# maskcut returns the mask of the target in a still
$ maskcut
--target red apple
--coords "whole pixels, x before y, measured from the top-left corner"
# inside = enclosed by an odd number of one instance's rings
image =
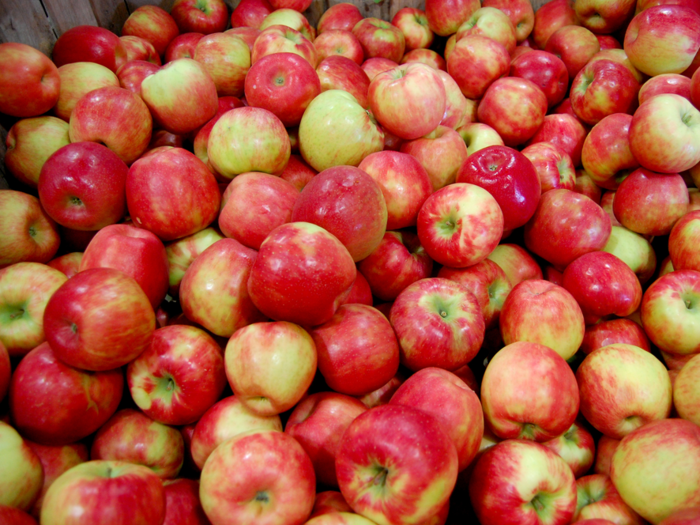
[[[465,97],[472,99],[478,99],[482,97],[492,83],[509,72],[510,57],[507,50],[502,44],[484,36],[476,35],[469,35],[456,42],[453,50],[446,57],[447,71],[457,83]]]
[[[632,171],[639,167],[639,163],[630,150],[629,135],[629,129],[632,119],[632,115],[622,114],[613,114],[604,118],[594,126],[585,138],[581,154],[581,160],[584,168],[596,184],[605,189],[616,190],[624,178]]]
[[[577,507],[574,517],[576,523],[587,522],[593,520],[609,521],[611,523],[627,523],[631,525],[643,525],[644,520],[624,502],[608,475],[598,474],[592,474],[577,479],[577,490],[578,496]]]
[[[140,37],[150,42],[155,48],[158,55],[162,56],[171,40],[177,36],[180,32],[172,16],[161,7],[154,5],[143,5],[133,10],[124,23],[121,30],[122,35],[131,35]]]
[[[364,60],[364,52],[358,39],[349,29],[327,29],[318,35],[314,41],[318,54],[319,63],[329,56],[340,55],[350,59],[357,64],[361,66]],[[339,6],[344,4],[335,4]]]
[[[529,52],[515,58],[511,61],[509,75],[528,79],[532,81],[542,90],[546,97],[550,108],[561,102],[566,95],[568,89],[569,75],[565,64],[559,57],[552,53],[542,50],[532,50],[535,52]]]
[[[131,35],[126,35],[119,38],[127,51],[127,61],[138,60],[143,60],[158,66],[161,66],[161,60],[159,55],[152,44],[148,41],[140,37]]]
[[[251,51],[246,42],[234,35],[227,33],[214,33],[205,36],[198,40],[193,58],[201,64],[214,81],[218,96],[232,96],[239,97],[243,95],[245,79],[251,65]]]
[[[44,475],[40,460],[25,440],[13,426],[3,420],[0,423],[0,450],[2,450],[3,461],[0,465],[0,507],[11,507],[23,511],[29,511],[39,496],[42,488]],[[1,513],[0,518],[4,518]]]
[[[346,91],[354,96],[363,108],[368,109],[369,105],[368,93],[370,84],[369,78],[362,68],[355,62],[349,58],[337,55],[332,55],[321,60],[316,69],[320,81],[321,91],[326,91],[334,89],[338,89]]]
[[[178,478],[173,480],[165,480],[163,483],[165,498],[165,517],[162,525],[211,525],[201,505],[199,494],[199,481],[185,478]]]
[[[386,58],[398,63],[404,54],[406,44],[404,35],[400,29],[389,22],[373,17],[368,17],[358,21],[352,29],[353,34],[358,38],[363,49],[365,58],[381,57]]]
[[[242,0],[233,11],[231,15],[231,25],[233,28],[240,27],[250,27],[258,29],[264,20],[274,9],[267,0]]]
[[[632,344],[647,351],[651,351],[651,347],[649,339],[640,325],[630,319],[624,318],[619,319],[610,319],[587,327],[581,347],[581,351],[588,354],[601,347],[616,343]]]
[[[193,60],[197,43],[205,34],[198,32],[184,32],[172,39],[168,46],[164,54],[164,58],[163,63],[167,63],[180,58],[189,58]]]
[[[432,31],[441,36],[447,37],[455,33],[458,29],[475,11],[481,7],[480,2],[473,0],[428,0],[425,5],[425,11],[429,26]]]
[[[485,0],[480,4],[484,7],[494,7],[504,12],[510,19],[515,29],[516,39],[518,43],[524,42],[531,33],[534,26],[535,16],[533,5],[531,2],[522,0],[517,1],[509,0]]]
[[[531,37],[537,49],[544,49],[550,36],[556,31],[562,27],[570,25],[581,25],[574,9],[573,4],[570,0],[552,0],[540,6],[535,13],[535,20]]]
[[[328,7],[320,17],[317,23],[317,29],[318,35],[330,30],[341,30],[352,31],[352,29],[363,17],[356,5],[348,3],[340,3]]]
[[[542,443],[551,450],[557,453],[571,468],[574,475],[577,479],[586,474],[593,464],[595,452],[595,442],[593,436],[581,423],[575,422],[563,435],[546,442]]]
[[[59,98],[61,81],[57,66],[45,55],[40,51],[27,44],[11,42],[3,42],[0,46],[0,60],[4,64],[0,76],[0,112],[15,117],[33,117],[45,113],[55,106]]]
[[[226,29],[229,19],[228,8],[224,0],[207,0],[203,2],[200,0],[176,0],[170,9],[170,14],[177,26],[181,34],[191,32],[206,34],[221,32]]]
[[[58,68],[66,64],[78,62],[94,62],[106,67],[115,73],[127,60],[126,50],[116,34],[104,28],[90,25],[79,25],[69,29],[61,34],[54,45],[52,52],[52,60]]]

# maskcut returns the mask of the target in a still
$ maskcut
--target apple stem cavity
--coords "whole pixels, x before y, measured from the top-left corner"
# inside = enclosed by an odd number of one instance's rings
[[[376,473],[371,483],[376,486],[383,486],[386,484],[386,480],[389,472],[386,467],[380,466],[376,468]]]
[[[266,492],[262,491],[258,491],[255,496],[255,498],[254,498],[256,502],[265,503],[269,503],[269,496]]]

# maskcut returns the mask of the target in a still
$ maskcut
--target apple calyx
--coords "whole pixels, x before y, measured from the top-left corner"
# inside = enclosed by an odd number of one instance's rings
[[[257,491],[254,500],[257,503],[266,504],[270,502],[270,498],[268,493],[265,491]]]
[[[541,430],[539,426],[535,424],[531,423],[523,423],[521,429],[520,433],[518,437],[520,439],[524,439],[532,441],[535,441],[535,437]]]
[[[389,471],[386,467],[382,466],[378,466],[374,468],[377,472],[372,481],[372,485],[384,487],[386,483]]]

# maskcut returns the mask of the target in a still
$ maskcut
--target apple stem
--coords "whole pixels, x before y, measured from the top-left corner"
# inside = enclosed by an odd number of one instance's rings
[[[23,316],[25,312],[25,310],[20,308],[16,311],[10,314],[9,316],[10,320],[14,320]]]
[[[380,467],[379,466],[378,471],[373,480],[373,484],[376,485],[385,485],[387,476],[388,475],[388,471],[389,470],[384,467]]]
[[[269,497],[267,493],[265,492],[260,491],[256,493],[255,500],[256,502],[260,502],[265,503],[269,502]]]
[[[540,501],[540,496],[538,493],[531,501],[532,504],[538,514],[543,510],[544,510],[545,506],[541,500]]]

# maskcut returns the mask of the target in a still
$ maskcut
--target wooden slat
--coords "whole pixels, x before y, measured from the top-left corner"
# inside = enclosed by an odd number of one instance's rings
[[[83,25],[90,25],[97,26],[98,24],[93,12],[92,7],[89,0],[43,0],[43,2],[56,30],[59,35],[76,26]]]
[[[92,10],[99,26],[103,27],[119,35],[125,21],[129,15],[129,11],[125,0],[89,0],[92,6]]]
[[[127,0],[127,3],[129,11],[132,12],[139,7],[146,5],[157,5],[165,10],[169,12],[175,0]]]
[[[49,56],[58,35],[55,32],[39,0],[0,0],[0,42],[19,42],[37,48]]]
[[[309,22],[311,26],[316,27],[320,18],[324,12],[329,8],[328,0],[317,0],[312,2],[310,6],[304,13]]]

